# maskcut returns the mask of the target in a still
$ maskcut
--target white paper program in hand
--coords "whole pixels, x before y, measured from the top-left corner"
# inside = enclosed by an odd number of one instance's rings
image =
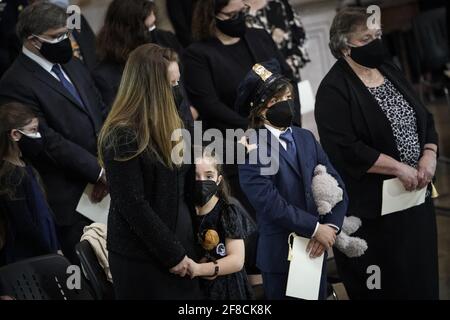
[[[88,184],[83,193],[77,206],[76,211],[94,222],[101,223],[107,225],[108,216],[110,204],[111,199],[109,193],[100,203],[95,203],[91,202],[89,195],[91,194],[94,186],[92,184]]]
[[[383,184],[382,205],[382,210],[381,215],[385,215],[396,212],[404,210],[424,203],[426,194],[427,186],[420,190],[410,191],[405,190],[404,186],[398,178],[392,178],[394,179],[385,180]]]
[[[288,278],[286,293],[287,296],[308,300],[318,300],[319,296],[320,284],[324,258],[324,254],[317,258],[311,258],[306,250],[308,243],[310,239],[291,234],[289,238],[293,237],[293,242],[290,254],[291,259],[290,264]]]

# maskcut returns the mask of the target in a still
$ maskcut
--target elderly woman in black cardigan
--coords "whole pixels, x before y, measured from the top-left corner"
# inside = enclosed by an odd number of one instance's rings
[[[361,217],[362,227],[354,234],[367,240],[368,248],[366,254],[358,258],[348,258],[339,253],[335,253],[339,271],[351,299],[438,299],[438,274],[436,220],[430,193],[432,179],[435,174],[438,140],[432,116],[418,98],[413,89],[396,66],[388,62],[381,39],[381,28],[375,23],[368,28],[367,23],[369,16],[364,8],[348,8],[339,12],[334,19],[330,32],[330,47],[333,54],[338,60],[323,80],[317,93],[315,114],[321,140],[324,148],[343,178],[348,189],[350,200],[348,215]],[[426,199],[424,204],[387,215],[381,216],[383,180],[397,177],[407,191],[411,191],[427,187]]]

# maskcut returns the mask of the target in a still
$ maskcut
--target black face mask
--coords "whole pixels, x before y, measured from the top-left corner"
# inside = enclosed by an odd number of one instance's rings
[[[195,180],[194,195],[194,204],[197,206],[201,207],[205,205],[217,192],[218,188],[218,186],[215,181],[209,180],[197,180],[196,182]]]
[[[216,25],[219,30],[226,35],[236,38],[241,38],[245,35],[247,27],[246,26],[246,15],[244,12],[240,12],[237,17],[236,19],[221,20],[217,18],[216,19]]]
[[[381,40],[382,39],[376,39],[363,46],[357,47],[351,47],[350,57],[357,63],[368,68],[377,68],[383,63],[387,56],[387,52]]]
[[[268,109],[266,113],[265,118],[274,126],[283,128],[288,127],[292,125],[293,117],[293,99],[278,102]]]
[[[158,44],[158,41],[157,37],[156,28],[150,28],[152,29],[147,30],[147,37],[149,42],[151,43]]]
[[[70,61],[73,55],[73,51],[69,37],[57,43],[42,42],[42,45],[40,49],[40,52],[44,58],[53,63],[58,64],[64,64]]]
[[[180,85],[177,85],[172,87],[172,90],[175,102],[178,109],[180,109],[181,106],[184,99],[183,92],[182,94],[182,89]]]

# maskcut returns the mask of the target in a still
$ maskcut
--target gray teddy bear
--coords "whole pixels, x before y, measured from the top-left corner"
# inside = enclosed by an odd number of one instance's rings
[[[332,214],[332,210],[336,204],[343,200],[343,191],[339,186],[335,178],[328,173],[326,167],[322,165],[317,165],[314,171],[314,176],[312,180],[312,189],[313,195],[318,211],[319,215]],[[341,232],[336,238],[335,247],[340,251],[350,258],[354,257],[358,257],[364,254],[368,247],[366,241],[360,238],[349,236],[360,228],[362,222],[358,217],[352,216],[346,216],[344,219]]]

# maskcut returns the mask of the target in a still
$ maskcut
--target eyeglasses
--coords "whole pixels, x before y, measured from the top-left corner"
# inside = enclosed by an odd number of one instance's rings
[[[246,4],[244,4],[244,8],[240,10],[241,11],[227,13],[222,11],[220,13],[228,17],[229,20],[234,20],[238,19],[239,15],[243,13],[244,15],[248,15],[250,11],[251,8],[250,5]]]
[[[45,37],[50,37],[53,39],[43,38],[42,36],[34,35],[33,33],[33,37],[34,36],[42,41],[49,43],[57,43],[69,38],[72,32],[70,31],[68,31],[55,37],[45,35],[47,36]]]

